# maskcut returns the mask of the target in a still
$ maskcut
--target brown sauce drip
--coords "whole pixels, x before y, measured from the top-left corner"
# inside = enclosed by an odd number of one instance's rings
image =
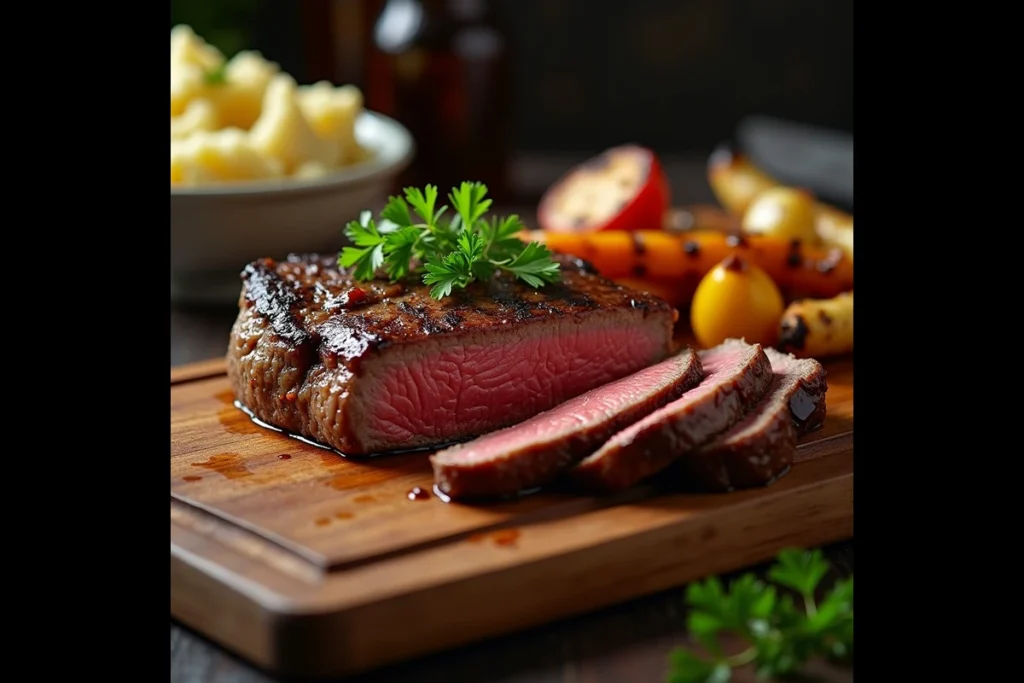
[[[281,454],[277,456],[277,459],[282,460],[288,460],[292,458],[293,457],[289,454]]]
[[[182,477],[183,481],[188,482],[193,482],[202,480],[202,476],[198,475],[186,475]]]
[[[493,533],[494,544],[503,547],[514,546],[521,535],[519,530],[515,529],[506,529]]]
[[[373,502],[376,500],[375,496],[368,494],[362,494],[357,496],[352,500],[356,503],[368,503]]]
[[[364,455],[350,455],[342,452],[332,447],[265,422],[257,417],[254,413],[238,400],[233,400],[232,407],[221,413],[220,418],[222,424],[231,431],[237,429],[234,433],[256,433],[262,428],[282,435],[349,460],[368,460],[379,457],[421,452],[431,452],[451,444],[443,444],[433,447],[423,447],[410,449],[387,451]],[[237,411],[240,411],[249,418],[248,431],[240,427],[241,423],[237,418]],[[326,464],[331,465],[335,462],[334,456],[324,455],[321,460]]]
[[[329,524],[331,520],[328,518],[320,518],[314,521],[317,526],[325,526]]]
[[[346,520],[351,519],[355,517],[354,513],[346,511],[343,511],[335,513],[335,517],[340,520]]]
[[[483,542],[490,538],[495,545],[501,547],[514,547],[522,533],[517,529],[511,528],[509,529],[502,529],[488,533],[478,533],[470,535],[467,539],[467,542],[478,544]]]
[[[254,474],[246,468],[243,459],[240,455],[231,453],[223,453],[211,457],[206,461],[192,464],[193,467],[198,467],[208,469],[222,475],[228,479],[234,479],[247,477]]]

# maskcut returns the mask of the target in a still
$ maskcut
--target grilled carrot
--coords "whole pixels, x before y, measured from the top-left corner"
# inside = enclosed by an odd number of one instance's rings
[[[730,254],[738,254],[766,271],[789,299],[803,297],[830,298],[853,287],[853,260],[840,249],[803,246],[798,242],[767,236],[738,237],[713,230],[695,231],[678,234],[661,231],[609,231],[594,233],[549,233],[536,230],[524,233],[523,238],[544,243],[554,252],[572,254],[588,261],[608,279],[631,278],[687,288],[694,287],[703,276]]]

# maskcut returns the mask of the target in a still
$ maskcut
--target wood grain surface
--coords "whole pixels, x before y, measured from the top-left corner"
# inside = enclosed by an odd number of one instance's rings
[[[356,461],[255,425],[235,407],[227,382],[214,362],[178,370],[172,377],[171,430],[172,614],[263,667],[289,674],[321,676],[360,671],[591,610],[664,589],[712,573],[728,571],[763,561],[786,545],[814,545],[852,536],[852,361],[829,364],[828,420],[823,430],[803,439],[800,462],[778,483],[765,489],[722,495],[689,495],[643,486],[615,497],[597,498],[547,492],[504,503],[470,506],[408,495],[416,487],[429,492],[433,479],[423,453]]]

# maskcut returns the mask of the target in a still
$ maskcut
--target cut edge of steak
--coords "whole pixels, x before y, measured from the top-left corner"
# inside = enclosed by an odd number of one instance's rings
[[[621,379],[598,387],[514,426],[490,433],[475,440],[440,451],[430,458],[438,489],[453,499],[504,496],[545,485],[557,478],[558,474],[592,452],[613,434],[673,400],[699,383],[704,375],[700,359],[692,349],[687,348],[673,357]]]
[[[807,425],[806,417],[824,415],[826,385],[824,368],[817,360],[800,358],[766,349],[774,375],[771,385],[763,398],[744,418],[712,442],[683,456],[672,465],[664,477],[677,481],[686,487],[712,492],[723,492],[769,485],[785,474],[793,464],[798,436],[798,425]],[[804,419],[798,422],[791,409],[795,401]],[[805,410],[805,405],[815,405],[813,410]]]
[[[805,359],[816,364],[816,370],[804,379],[789,400],[789,407],[797,438],[821,429],[827,416],[826,397],[828,387],[826,370],[817,360]],[[772,348],[766,348],[766,353],[773,367],[792,367],[803,362],[790,353],[784,353]]]
[[[568,476],[575,487],[598,492],[609,492],[625,489],[662,470],[689,451],[704,444],[736,423],[766,392],[773,378],[770,363],[760,344],[750,344],[738,339],[731,339],[699,354],[706,375],[701,384],[685,393],[678,399],[614,435],[600,448],[569,471]]]
[[[337,267],[336,256],[292,255],[285,261],[262,259],[247,266],[227,354],[228,376],[237,399],[258,419],[355,457],[395,451],[443,446],[520,422],[586,391],[659,362],[672,352],[674,312],[664,301],[605,280],[578,259],[561,258],[563,282],[536,289],[499,274],[489,282],[476,282],[440,301],[430,298],[428,287],[417,281],[355,283],[349,273]]]

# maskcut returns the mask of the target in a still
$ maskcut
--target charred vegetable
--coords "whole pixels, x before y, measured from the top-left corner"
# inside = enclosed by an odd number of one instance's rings
[[[670,206],[670,193],[669,186],[660,162],[652,150],[634,145],[627,145],[610,149],[572,169],[546,191],[538,207],[538,221],[541,229],[552,232],[592,232],[608,230],[660,230],[666,222]]]
[[[853,287],[853,261],[837,248],[809,247],[801,243],[772,236],[739,237],[714,230],[697,231],[675,234],[654,229],[650,231],[609,231],[585,234],[532,231],[523,234],[522,239],[541,241],[552,251],[576,255],[592,263],[604,276],[614,280],[625,278],[641,279],[677,288],[683,298],[688,298],[702,277],[731,254],[736,254],[765,271],[789,299],[808,297],[830,298]]]
[[[788,307],[782,317],[779,332],[779,348],[798,356],[820,358],[845,354],[853,351],[853,291],[823,300],[809,299],[795,302]]]

